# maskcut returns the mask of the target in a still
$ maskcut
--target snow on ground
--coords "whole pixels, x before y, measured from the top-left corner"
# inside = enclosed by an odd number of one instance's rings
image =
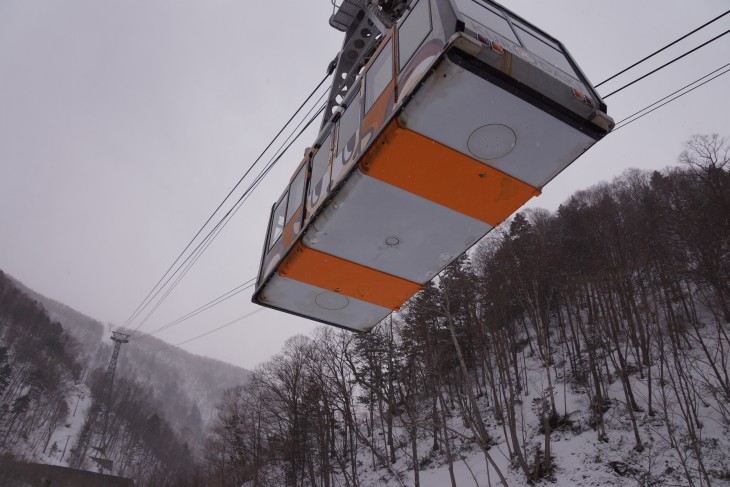
[[[91,394],[87,385],[83,383],[78,383],[74,385],[74,392],[69,397],[69,414],[65,422],[60,425],[52,435],[47,449],[45,453],[41,452],[36,455],[36,461],[46,464],[62,466],[68,466],[68,461],[71,449],[76,443],[81,432],[88,410],[91,405]]]
[[[641,453],[635,450],[635,439],[624,397],[621,381],[614,374],[609,390],[611,404],[604,417],[608,442],[600,442],[595,430],[590,427],[589,399],[584,391],[564,382],[562,366],[551,369],[557,409],[561,415],[567,413],[573,422],[568,428],[552,432],[551,446],[556,468],[553,481],[543,480],[544,485],[575,486],[681,486],[688,485],[676,450],[670,446],[667,429],[659,401],[658,366],[652,369],[654,388],[653,392],[655,415],[650,417],[647,410],[648,382],[636,374],[632,376],[632,385],[636,400],[642,411],[635,412],[644,449]],[[723,422],[713,398],[708,395],[700,404],[702,424],[699,430],[706,469],[711,472],[712,486],[730,486],[730,424]],[[381,466],[374,469],[371,453],[364,447],[359,454],[363,473],[360,486],[414,486],[414,475],[409,458],[411,449],[406,430],[400,426],[397,431],[401,447],[398,462],[391,467],[392,472]],[[528,462],[532,462],[534,449],[543,442],[543,434],[539,432],[535,403],[539,403],[547,386],[544,367],[534,358],[527,358],[527,388],[522,399],[522,433],[526,439]],[[455,439],[455,449],[460,451],[454,465],[455,485],[483,487],[500,485],[496,472],[486,464],[485,457],[475,444]],[[419,461],[423,468],[419,473],[421,487],[452,486],[443,451],[431,454],[432,438],[424,430],[418,445]],[[504,441],[504,429],[494,419],[493,411],[482,400],[484,418],[495,443],[489,452],[511,486],[529,485],[520,469],[511,467]],[[699,478],[696,461],[686,445],[682,451],[696,485],[707,485]],[[449,427],[471,437],[455,409]],[[676,405],[668,409],[678,435],[684,430]],[[374,440],[382,446],[383,436]],[[686,353],[700,353],[696,350]]]

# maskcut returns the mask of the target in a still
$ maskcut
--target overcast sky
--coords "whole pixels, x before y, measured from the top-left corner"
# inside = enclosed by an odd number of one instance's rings
[[[34,289],[106,323],[123,323],[267,143],[320,79],[342,43],[342,34],[327,25],[332,8],[329,0],[262,2],[223,0],[188,1],[178,0],[0,0],[0,268]],[[728,9],[728,0],[578,1],[505,0],[503,4],[564,42],[591,81],[598,82]],[[607,137],[545,188],[529,205],[554,209],[574,191],[614,177],[627,168],[659,169],[675,164],[683,143],[692,133],[730,134],[730,73]],[[310,132],[275,169],[141,330],[150,330],[172,321],[256,275],[269,211],[314,135]],[[250,368],[278,352],[287,337],[315,329],[314,323],[269,310],[185,346],[187,350]],[[636,85],[606,100],[610,113],[617,121],[730,61],[730,35]],[[210,311],[158,335],[176,344],[255,310],[248,290]],[[599,89],[602,95],[688,49],[730,28],[730,15],[642,67]]]

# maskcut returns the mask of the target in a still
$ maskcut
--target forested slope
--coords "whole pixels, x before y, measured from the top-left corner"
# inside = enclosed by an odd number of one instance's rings
[[[612,181],[575,194],[555,213],[539,210],[525,211],[488,236],[470,257],[460,258],[392,318],[364,336],[322,327],[312,336],[291,338],[281,354],[257,368],[246,386],[229,390],[220,401],[218,424],[211,431],[204,468],[210,485],[360,486],[375,485],[521,485],[553,479],[560,485],[730,485],[730,168],[727,141],[715,136],[695,136],[680,157],[681,166],[658,172],[629,171]]]
[[[0,270],[0,452],[32,458],[36,458],[49,448],[49,443],[52,433],[66,420],[69,410],[67,399],[73,392],[75,379],[79,377],[82,367],[75,359],[76,348],[73,342],[64,332],[59,323],[51,321],[43,308],[16,288],[11,280]]]
[[[109,352],[100,346],[107,338],[104,325],[98,321],[75,310],[64,304],[49,298],[31,289],[18,280],[10,277],[15,287],[30,298],[38,303],[47,313],[50,319],[61,324],[64,330],[78,345],[78,359],[83,365],[108,361]]]
[[[119,377],[112,392],[108,416],[104,414],[106,401],[103,370],[97,369],[88,380],[92,401],[79,435],[70,452],[68,464],[72,468],[95,471],[103,464],[93,459],[98,458],[111,462],[104,472],[134,479],[137,486],[177,486],[194,485],[194,457],[189,446],[162,415],[152,399],[151,391],[138,383]]]
[[[149,390],[151,398],[176,430],[182,434],[192,449],[197,455],[204,440],[204,432],[215,416],[215,405],[224,390],[245,383],[249,374],[248,370],[218,360],[192,354],[152,336],[141,333],[121,349],[119,373],[120,377],[135,381]]]
[[[103,369],[98,369],[82,383],[82,371],[88,367],[89,356],[77,342],[66,333],[59,322],[51,319],[44,308],[6,275],[0,272],[0,456],[24,461],[65,465],[96,471],[98,467],[89,457],[105,457],[92,447],[99,447],[101,406],[105,401],[101,394]],[[110,412],[109,437],[113,440],[123,436],[125,444],[109,442],[107,456],[114,461],[114,474],[133,478],[138,486],[155,485],[184,485],[190,477],[192,458],[189,450],[178,435],[158,413],[148,391],[133,381],[120,379],[116,383],[113,406]],[[73,431],[72,422],[86,425],[81,431]],[[60,445],[55,439],[68,441]]]
[[[192,354],[161,340],[155,336],[147,334],[142,329],[129,344],[122,347],[119,359],[118,375],[145,388],[148,399],[164,416],[174,429],[180,433],[196,453],[203,441],[205,428],[214,416],[215,403],[225,389],[245,383],[248,370],[210,358]],[[79,346],[77,359],[88,371],[107,367],[111,356],[113,343],[109,338],[112,328],[65,305],[36,292],[17,280],[12,280],[16,287],[41,305],[53,321],[57,321]]]
[[[102,324],[60,303],[34,292],[15,279],[0,272],[0,457],[98,471],[99,465],[92,457],[112,461],[112,474],[133,478],[138,486],[196,485],[197,462],[207,425],[213,419],[215,402],[224,389],[246,382],[247,371],[229,364],[188,353],[151,336],[143,336],[124,346],[119,357],[107,425],[103,405],[107,402],[102,381],[113,349]],[[105,427],[107,432],[104,451],[99,451]]]

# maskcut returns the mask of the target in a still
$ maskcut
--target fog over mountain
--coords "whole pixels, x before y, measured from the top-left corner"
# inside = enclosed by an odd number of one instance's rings
[[[229,388],[244,384],[249,374],[248,370],[217,360],[192,354],[149,335],[140,334],[121,347],[117,368],[117,377],[131,380],[147,388],[153,400],[168,422],[193,446],[199,447],[202,443],[205,427],[214,419],[216,403],[220,401],[223,391]],[[83,377],[88,377],[90,371],[99,368],[106,370],[112,353],[111,326],[106,325],[67,306],[32,290],[16,279],[11,278],[16,287],[40,304],[47,312],[51,320],[60,323],[64,329],[79,345],[79,361],[86,369]]]

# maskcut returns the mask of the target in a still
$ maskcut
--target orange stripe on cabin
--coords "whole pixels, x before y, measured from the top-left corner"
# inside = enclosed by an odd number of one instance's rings
[[[331,291],[341,293],[348,296],[390,309],[396,309],[421,288],[419,284],[356,264],[340,258],[306,247],[298,241],[278,268],[280,276],[289,278]]]
[[[494,226],[500,223],[532,197],[539,194],[539,190],[525,183],[472,158],[410,130],[400,127],[394,119],[373,144],[360,163],[361,170],[367,175]]]

